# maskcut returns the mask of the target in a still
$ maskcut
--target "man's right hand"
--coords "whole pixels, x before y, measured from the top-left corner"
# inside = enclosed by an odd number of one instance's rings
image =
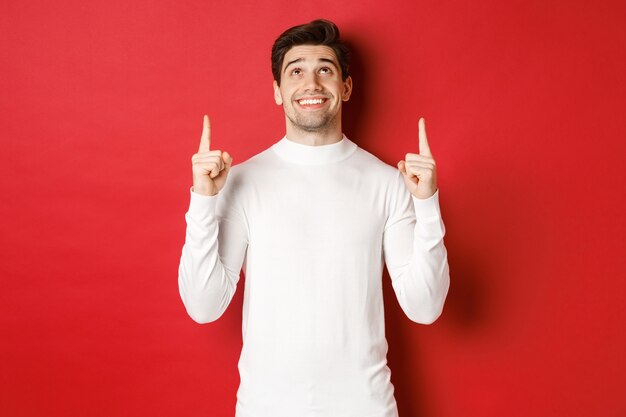
[[[204,114],[203,127],[198,153],[194,154],[192,158],[193,186],[193,191],[196,193],[211,196],[216,195],[224,186],[232,162],[232,158],[227,152],[223,152],[219,150],[210,150],[210,125],[208,116]]]

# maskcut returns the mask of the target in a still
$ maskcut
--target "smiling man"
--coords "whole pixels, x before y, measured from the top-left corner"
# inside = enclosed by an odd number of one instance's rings
[[[186,219],[187,229],[179,269],[179,292],[188,313],[198,323],[213,322],[225,312],[235,292],[242,269],[245,276],[242,331],[243,345],[239,362],[240,384],[237,394],[236,417],[398,417],[387,359],[381,274],[386,263],[397,300],[408,317],[417,323],[430,324],[440,316],[449,287],[449,271],[443,238],[445,231],[439,208],[435,162],[429,148],[423,119],[419,119],[419,153],[409,153],[393,168],[356,145],[342,133],[341,112],[343,103],[349,100],[352,89],[347,50],[333,22],[318,20],[286,30],[276,41],[271,51],[275,102],[284,108],[286,135],[264,151],[237,165],[232,165],[232,157],[225,151],[211,149],[209,118],[204,116],[200,147],[192,159],[193,185]]]
[[[352,80],[347,73],[347,68],[343,72],[334,51],[331,47],[324,45],[297,45],[291,47],[284,55],[282,59],[283,65],[274,81],[275,102],[279,105],[283,105],[286,118],[286,138],[300,138],[300,143],[305,143],[309,145],[321,145],[333,143],[342,136],[341,127],[341,103],[349,99],[352,88]],[[284,47],[276,46],[274,56],[283,53]],[[278,55],[276,59],[281,60]]]

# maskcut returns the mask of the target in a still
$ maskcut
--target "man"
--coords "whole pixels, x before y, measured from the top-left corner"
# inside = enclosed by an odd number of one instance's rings
[[[209,119],[205,116],[199,151],[193,157],[193,185],[189,210],[186,215],[187,229],[179,270],[179,292],[189,315],[200,324],[217,320],[231,302],[242,266],[246,277],[243,310],[243,346],[239,362],[241,380],[237,396],[236,417],[397,417],[397,409],[386,359],[382,286],[383,261],[387,266],[397,298],[405,314],[414,322],[430,324],[440,315],[449,286],[449,273],[436,183],[435,164],[428,146],[423,118],[419,122],[419,153],[408,153],[396,170],[356,145],[342,133],[341,112],[343,103],[349,100],[352,89],[346,47],[340,42],[338,28],[330,21],[318,20],[286,30],[276,41],[271,52],[275,102],[284,108],[287,135],[269,148],[235,167],[229,153],[211,149]]]

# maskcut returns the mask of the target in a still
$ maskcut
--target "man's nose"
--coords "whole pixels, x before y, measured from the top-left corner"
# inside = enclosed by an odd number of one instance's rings
[[[309,73],[305,78],[305,90],[307,90],[316,91],[321,90],[321,85],[319,81],[318,75],[314,73]]]

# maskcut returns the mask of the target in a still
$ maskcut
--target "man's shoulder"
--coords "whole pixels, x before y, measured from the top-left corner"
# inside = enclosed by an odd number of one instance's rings
[[[266,165],[270,162],[270,158],[272,157],[272,144],[265,149],[253,155],[242,161],[235,164],[231,167],[231,174],[240,175],[246,175],[253,172],[260,167]]]
[[[385,162],[375,155],[363,148],[358,145],[354,156],[358,164],[368,170],[368,172],[371,171],[377,175],[384,175],[393,178],[397,176],[398,171],[397,167],[392,166]]]
[[[263,175],[263,173],[271,163],[271,145],[265,149],[247,158],[240,162],[236,162],[231,166],[225,186],[221,193],[229,199],[238,199],[238,196],[245,195],[258,185],[259,181],[257,181],[258,177]],[[236,155],[232,157],[235,159]]]

